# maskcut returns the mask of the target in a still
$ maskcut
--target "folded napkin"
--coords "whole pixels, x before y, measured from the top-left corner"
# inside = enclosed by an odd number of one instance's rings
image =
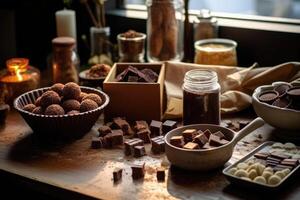
[[[251,96],[253,92],[258,86],[270,84],[273,82],[278,81],[292,82],[298,79],[300,82],[300,62],[291,62],[282,64],[272,67],[262,67],[258,68],[258,64],[254,64],[247,68],[210,65],[204,65],[176,62],[165,62],[166,67],[165,84],[167,99],[167,107],[164,116],[165,119],[174,118],[178,118],[182,117],[183,110],[182,101],[182,86],[185,73],[190,70],[195,69],[207,69],[215,71],[218,75],[218,81],[221,87],[221,113],[231,113],[240,111],[251,105]]]

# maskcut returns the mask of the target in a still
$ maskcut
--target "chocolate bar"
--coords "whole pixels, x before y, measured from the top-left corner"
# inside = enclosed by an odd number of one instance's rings
[[[289,166],[296,167],[298,164],[298,160],[296,159],[285,159],[281,161],[282,166],[283,165],[287,165]]]
[[[151,139],[152,146],[151,149],[154,154],[157,154],[165,152],[165,143],[164,136],[158,136]]]
[[[270,154],[269,153],[259,152],[255,154],[254,153],[254,157],[258,158],[259,159],[265,159],[263,160],[267,159],[267,158]]]
[[[189,142],[183,146],[183,148],[188,149],[199,149],[199,145],[197,143]]]
[[[202,133],[194,137],[193,142],[198,144],[200,146],[198,147],[202,147],[208,142],[208,138],[204,135],[206,134]]]
[[[157,168],[157,171],[156,176],[158,181],[164,181],[165,179],[165,170],[164,169],[160,167],[161,168]]]
[[[99,135],[99,137],[103,137],[109,133],[113,132],[112,131],[110,127],[108,126],[102,125],[104,126],[100,126],[98,129]]]
[[[141,157],[145,155],[146,154],[145,147],[143,146],[135,146],[134,149],[134,157]]]
[[[271,156],[275,158],[281,159],[281,160],[290,158],[290,156],[288,155],[286,155],[278,153],[271,153]]]
[[[170,144],[174,145],[174,146],[182,148],[184,145],[184,140],[183,136],[172,136],[170,140]]]
[[[144,141],[144,143],[150,143],[150,130],[148,129],[143,129],[138,132],[136,134],[138,138]]]
[[[187,129],[182,132],[182,136],[184,137],[184,141],[185,143],[193,141],[193,139],[196,135],[197,134],[197,130],[195,129]]]
[[[162,122],[154,120],[152,120],[150,124],[151,137],[152,136],[159,136],[161,135],[162,123]]]
[[[170,120],[166,120],[162,125],[162,132],[164,135],[170,131],[176,128],[177,126],[177,122],[175,121]]]
[[[124,142],[125,147],[124,151],[125,155],[130,155],[134,153],[134,146],[143,146],[144,144],[143,140],[142,140],[138,138],[133,138],[135,139],[130,139]]]
[[[119,182],[117,181],[121,180],[122,176],[122,171],[124,171],[120,168],[115,168],[113,172],[113,178],[114,182]]]
[[[132,170],[132,178],[135,179],[139,179],[144,177],[145,173],[145,163],[141,163],[143,164],[135,164],[131,166]]]

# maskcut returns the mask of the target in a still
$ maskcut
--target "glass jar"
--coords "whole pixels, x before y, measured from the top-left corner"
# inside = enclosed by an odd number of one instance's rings
[[[183,88],[183,125],[194,124],[213,124],[220,125],[220,85],[218,84],[218,80],[217,73],[213,71],[207,70],[200,70],[197,69],[189,71],[185,74]]]
[[[3,102],[3,98],[6,102],[11,104],[15,98],[22,94],[31,90],[36,89],[39,87],[40,81],[40,71],[37,69],[29,65],[29,60],[25,58],[13,58],[6,61],[6,65],[7,69],[1,70],[0,73],[0,96]]]
[[[119,58],[119,62],[136,62],[140,63],[144,62],[145,46],[145,44],[146,34],[133,31],[127,31],[129,32],[118,34],[117,36],[118,44]],[[132,33],[131,35],[129,34]]]
[[[196,41],[204,39],[215,38],[217,37],[218,27],[216,18],[212,17],[209,10],[204,9],[202,10],[201,10],[199,15],[197,15],[197,19],[194,22],[194,41]]]
[[[195,46],[195,57],[194,62],[198,64],[216,65],[233,66],[237,66],[237,57],[236,50],[237,44],[235,41],[227,39],[206,39],[204,40],[200,40],[196,42],[195,43],[194,48]]]
[[[76,43],[74,38],[69,37],[57,37],[52,40],[53,52],[50,60],[52,68],[52,72],[53,82],[56,83],[61,83],[74,82],[78,83],[79,58],[78,57],[76,52],[75,51],[75,47]]]
[[[147,0],[146,4],[148,8],[147,29],[147,34],[148,38],[147,43],[147,58],[149,62],[165,61],[166,60],[180,61],[183,57],[183,35],[184,23],[183,6],[184,4],[182,0]]]

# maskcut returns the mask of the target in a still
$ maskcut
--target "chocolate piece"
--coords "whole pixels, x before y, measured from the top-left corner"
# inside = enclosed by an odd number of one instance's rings
[[[157,154],[165,152],[165,143],[164,136],[158,136],[151,139],[152,146],[151,149],[154,154]]]
[[[94,137],[92,138],[91,147],[93,149],[98,149],[103,147],[102,139],[98,137]]]
[[[271,154],[261,152],[257,152],[259,153],[254,154],[254,158],[255,157],[259,159],[267,159],[267,157]]]
[[[258,98],[261,102],[270,103],[270,104],[275,101],[278,97],[279,96],[278,92],[271,90],[270,91],[266,91],[261,93],[262,94],[259,94]]]
[[[114,117],[113,122],[111,126],[112,129],[122,129],[124,133],[124,135],[130,135],[132,132],[131,128],[129,124],[125,119],[118,117],[119,118],[115,118]]]
[[[269,162],[276,162],[278,165],[280,163],[282,159],[277,158],[270,156],[268,157],[267,157],[266,161]]]
[[[155,83],[158,79],[158,74],[151,69],[147,68],[144,69],[140,71],[145,74],[145,80],[150,83]]]
[[[170,131],[176,128],[177,126],[177,122],[175,121],[169,120],[167,120],[163,123],[162,128],[162,132],[164,135]]]
[[[117,130],[112,130],[112,133],[107,134],[111,137],[112,146],[118,145],[122,145],[123,143],[123,131],[119,129]]]
[[[283,169],[288,169],[292,170],[294,168],[291,166],[286,165],[278,164],[280,165],[276,165],[273,169],[275,172],[278,171],[285,170]]]
[[[160,168],[157,169],[157,171],[156,176],[158,181],[165,181],[165,170],[164,169],[160,167]]]
[[[199,149],[199,145],[197,143],[189,142],[183,146],[183,148],[188,149]]]
[[[145,171],[145,163],[141,163],[143,164],[135,164],[131,166],[132,170],[132,178],[135,179],[139,179],[144,177]]]
[[[218,131],[214,133],[213,134],[217,136],[221,139],[225,139],[225,136],[222,132]]]
[[[98,104],[92,100],[88,99],[86,99],[82,101],[80,105],[80,112],[85,112],[96,109],[97,107],[98,109]]]
[[[124,171],[120,168],[115,168],[113,172],[113,178],[114,182],[119,182],[117,181],[121,180],[122,176],[122,171]]]
[[[136,121],[136,123],[134,127],[134,128],[136,132],[140,131],[144,129],[149,129],[148,123],[146,121],[140,120],[141,121]]]
[[[182,136],[184,137],[184,141],[185,143],[190,142],[191,142],[196,135],[197,134],[197,130],[195,129],[187,129],[182,132]]]
[[[203,149],[210,149],[214,147],[210,146],[209,142],[208,141],[202,148]]]
[[[135,146],[134,149],[134,157],[141,157],[145,155],[146,154],[145,147],[143,146]]]
[[[282,166],[283,165],[287,165],[289,166],[296,167],[298,164],[298,160],[296,159],[285,159],[281,161]]]
[[[211,133],[212,134],[210,130],[208,129],[207,129],[203,132],[204,134],[207,138],[210,138]]]
[[[198,144],[200,148],[201,146],[201,148],[208,142],[208,138],[204,135],[206,134],[202,133],[194,137],[193,142]]]
[[[184,145],[184,140],[183,136],[172,136],[170,140],[170,144],[174,145],[174,146],[182,148]]]
[[[209,140],[210,147],[211,146],[217,147],[222,145],[221,141],[219,137],[213,134],[211,134]]]
[[[129,155],[133,154],[134,150],[134,146],[140,146],[144,145],[144,144],[143,140],[136,138],[132,139],[130,139],[124,142],[125,147],[124,151],[125,149],[125,155]]]
[[[154,120],[152,120],[150,124],[151,137],[152,136],[157,136],[161,135],[162,123],[162,122]]]
[[[283,159],[287,159],[291,157],[290,156],[282,154],[275,153],[271,153],[271,157],[277,158],[283,160]]]
[[[225,145],[225,144],[229,143],[229,141],[225,139],[221,139],[220,142],[221,145]]]
[[[33,104],[28,104],[24,106],[23,109],[24,110],[30,112],[31,112],[37,107]],[[0,107],[0,113],[2,109]],[[0,105],[0,106],[4,106],[2,105]]]
[[[289,88],[291,88],[291,85],[286,83],[286,84],[284,83],[279,85],[278,85],[274,87],[274,89],[277,93],[278,91],[279,97],[280,97],[284,96]]]
[[[137,137],[143,140],[145,144],[146,143],[150,143],[150,130],[148,129],[142,129],[144,130],[140,130],[140,131],[136,133]]]
[[[279,98],[275,100],[272,104],[274,106],[282,108],[288,108],[291,104],[292,101],[287,98]]]
[[[4,124],[8,113],[10,109],[10,106],[7,104],[1,104],[0,107],[0,124]]]
[[[138,82],[139,78],[138,76],[128,76],[128,78],[127,82]]]
[[[109,133],[113,132],[112,131],[110,127],[108,126],[103,125],[104,126],[100,126],[98,129],[99,135],[101,137],[103,137]]]
[[[249,121],[238,121],[239,127],[239,129],[243,129],[245,127],[249,124]]]

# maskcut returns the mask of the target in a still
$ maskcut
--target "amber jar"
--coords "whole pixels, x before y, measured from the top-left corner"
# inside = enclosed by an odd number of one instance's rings
[[[218,83],[218,78],[216,72],[208,70],[199,70],[197,69],[188,71],[185,75],[183,87],[183,121],[184,125],[193,124],[215,124],[220,125],[220,86]]]
[[[61,82],[59,83],[76,82],[77,84],[78,80],[79,60],[79,59],[76,52],[75,51],[75,47],[76,43],[74,38],[68,37],[57,37],[52,40],[53,52],[52,51],[51,61],[53,76],[53,81],[54,83]]]

